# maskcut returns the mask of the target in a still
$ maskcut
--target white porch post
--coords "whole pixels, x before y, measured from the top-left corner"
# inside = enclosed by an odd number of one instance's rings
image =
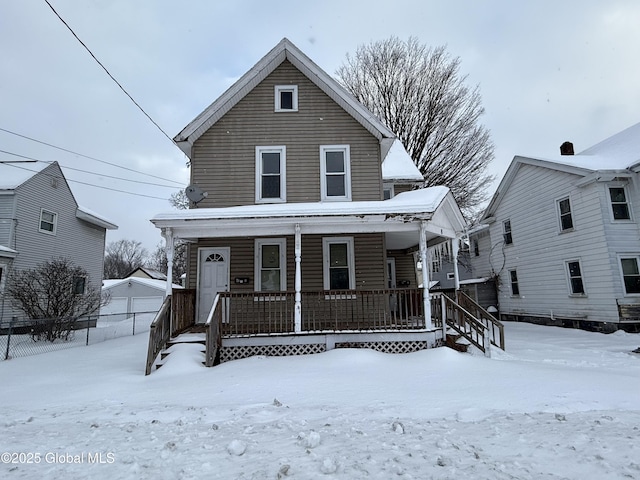
[[[167,271],[166,296],[171,295],[173,282],[172,280],[172,276],[174,252],[174,239],[172,229],[167,227],[168,228],[163,228],[161,232],[163,237],[165,238],[165,252],[167,260]]]
[[[295,297],[294,330],[297,334],[301,332],[301,234],[300,225],[296,223],[295,228]]]
[[[452,244],[453,265],[454,267],[454,283],[456,293],[460,288],[460,284],[458,264],[459,242],[459,238],[457,237],[451,240]]]
[[[429,286],[430,279],[429,272],[429,268],[427,256],[427,230],[426,228],[427,224],[424,220],[420,225],[420,240],[419,245],[421,258],[422,268],[423,296],[423,307],[425,319],[425,327],[430,331],[433,327],[431,313]]]

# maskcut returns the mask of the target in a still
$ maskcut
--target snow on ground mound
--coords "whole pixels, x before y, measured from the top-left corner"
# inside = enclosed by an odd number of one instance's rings
[[[0,478],[39,478],[98,479],[129,478],[347,479],[430,478],[542,479],[617,479],[640,478],[640,463],[636,444],[640,429],[640,355],[629,353],[640,344],[639,334],[609,335],[525,324],[506,324],[507,351],[490,359],[463,354],[445,348],[400,355],[389,355],[362,349],[341,349],[322,354],[294,357],[253,357],[212,368],[202,367],[201,345],[176,345],[163,367],[146,378],[143,374],[148,339],[144,336],[128,337],[87,347],[0,362],[3,413],[0,451],[17,453],[0,462]],[[40,454],[40,463],[21,463],[20,451]]]

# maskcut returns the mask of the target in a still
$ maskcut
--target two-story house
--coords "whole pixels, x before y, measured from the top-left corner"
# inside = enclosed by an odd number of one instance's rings
[[[343,345],[364,345],[384,351],[405,351],[439,345],[443,334],[433,319],[428,289],[417,283],[415,253],[427,264],[428,249],[442,242],[458,242],[466,223],[448,187],[417,188],[424,179],[394,134],[286,38],[281,42],[188,125],[174,139],[191,161],[191,195],[194,202],[192,209],[156,215],[151,221],[164,232],[170,257],[175,238],[189,242],[189,264],[185,292],[194,291],[196,323],[205,324],[219,314],[222,361],[259,353],[274,355],[317,352]]]
[[[640,186],[640,123],[629,128],[575,155],[571,144],[567,141],[561,148],[561,155],[555,158],[515,156],[481,220],[483,226],[471,232],[470,241],[478,254],[471,257],[476,275],[496,278],[500,313],[503,319],[522,320],[610,331],[620,328],[636,331],[640,325]]]
[[[5,292],[11,270],[35,269],[41,263],[54,258],[66,258],[87,271],[87,278],[78,278],[76,284],[79,292],[89,284],[99,286],[102,280],[106,230],[118,228],[115,224],[78,205],[57,162],[3,161],[0,165],[0,323],[5,323],[15,318],[24,319],[24,313],[13,305],[11,300]]]

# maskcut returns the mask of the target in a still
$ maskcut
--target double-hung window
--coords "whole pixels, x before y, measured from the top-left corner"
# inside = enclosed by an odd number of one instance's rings
[[[355,289],[355,272],[354,243],[352,237],[329,237],[323,238],[324,280],[324,290],[342,290]]]
[[[297,85],[275,85],[275,112],[294,112],[298,111],[298,89]]]
[[[638,256],[630,256],[628,257],[621,257],[620,259],[625,292],[627,294],[640,294],[640,271],[638,263]]]
[[[569,231],[573,229],[573,221],[572,216],[570,199],[568,197],[562,199],[557,202],[558,206],[559,215],[560,223],[560,228],[561,232]]]
[[[620,186],[621,187],[609,187],[609,193],[611,202],[613,218],[615,220],[630,220],[631,218],[630,211],[627,199],[626,191],[624,187]]]
[[[85,293],[86,289],[86,277],[82,276],[74,276],[72,280],[72,293],[77,295],[81,295]]]
[[[277,203],[286,201],[286,146],[258,146],[256,149],[256,203]]]
[[[515,270],[510,270],[509,272],[509,276],[512,296],[519,296],[520,292],[519,291],[519,284],[518,280],[517,271]]]
[[[55,235],[57,228],[57,213],[52,212],[41,208],[40,220],[39,225],[39,231],[48,234]]]
[[[286,291],[286,239],[281,238],[277,239],[255,239],[255,265],[256,291]]]
[[[584,286],[580,262],[576,260],[566,262],[567,270],[569,281],[570,291],[571,295],[585,295],[585,291]]]
[[[507,220],[503,221],[503,236],[504,242],[507,246],[513,243],[512,234],[512,232],[510,220]]]
[[[320,147],[321,165],[321,199],[324,201],[330,200],[341,201],[351,201],[350,154],[350,150],[349,145],[326,145]]]

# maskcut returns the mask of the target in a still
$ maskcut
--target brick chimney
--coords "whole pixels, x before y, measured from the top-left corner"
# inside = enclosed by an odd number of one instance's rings
[[[560,147],[560,151],[561,155],[574,155],[574,147],[572,143],[568,141],[565,141]]]

